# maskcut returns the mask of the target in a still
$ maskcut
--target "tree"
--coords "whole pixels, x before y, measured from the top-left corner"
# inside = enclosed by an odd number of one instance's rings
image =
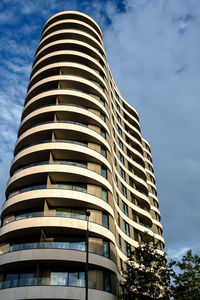
[[[200,298],[200,256],[196,254],[193,257],[191,249],[183,257],[180,261],[171,261],[169,265],[170,269],[171,269],[170,274],[173,279],[173,282],[171,286],[172,291],[172,295],[174,299],[181,300],[199,300]]]
[[[127,268],[124,273],[124,277],[125,281],[122,283],[122,287],[123,293],[122,299],[140,299],[144,300],[157,299],[162,300],[166,299],[170,299],[169,274],[166,264],[166,255],[161,253],[157,248],[157,244],[154,238],[145,233],[142,238],[142,242],[139,243],[139,247],[135,248],[135,250],[131,252],[131,254],[126,263]]]

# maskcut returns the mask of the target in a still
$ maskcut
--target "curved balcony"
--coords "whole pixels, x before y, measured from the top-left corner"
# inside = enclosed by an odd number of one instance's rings
[[[67,89],[63,90],[59,89],[54,89],[56,90],[52,90],[45,92],[39,93],[39,94],[28,101],[24,107],[24,110],[22,115],[22,119],[28,114],[36,109],[50,105],[57,105],[74,104],[72,103],[79,105],[83,103],[84,100],[84,105],[88,106],[92,108],[97,109],[101,112],[103,112],[108,118],[108,113],[101,101],[99,101],[103,99],[92,94],[88,94],[81,90]],[[60,103],[56,103],[56,100],[60,101],[58,102]],[[68,95],[70,98],[70,103],[69,100]]]
[[[85,42],[72,39],[60,39],[62,40],[58,40],[52,41],[46,45],[43,46],[39,51],[35,57],[33,64],[33,72],[35,72],[35,69],[39,70],[38,69],[38,65],[43,59],[43,57],[45,57],[51,54],[56,54],[56,52],[61,51],[69,51],[73,52],[72,54],[76,55],[76,61],[83,61],[84,57],[86,58],[90,57],[90,59],[88,59],[88,63],[91,63],[92,59],[99,63],[100,64],[102,69],[104,70],[103,73],[105,73],[105,60],[101,53],[95,48],[89,44],[85,43]],[[69,59],[65,61],[70,61],[70,59]],[[31,73],[31,77],[32,75],[33,73]],[[72,56],[69,57],[72,58]]]
[[[103,128],[108,134],[110,131],[106,123],[102,118],[102,114],[98,115],[90,111],[89,111],[88,107],[84,106],[69,104],[64,105],[49,105],[45,107],[40,108],[27,115],[22,121],[19,128],[18,133],[18,137],[26,130],[35,126],[49,122],[49,123],[53,122],[54,117],[56,113],[57,118],[57,122],[76,122],[82,124],[87,121],[88,124],[96,126],[99,128]],[[106,117],[103,115],[104,119]]]
[[[37,83],[37,82],[49,77],[57,75],[80,75],[84,78],[90,80],[95,81],[100,84],[105,88],[106,88],[106,84],[104,79],[104,75],[101,73],[96,69],[89,67],[88,67],[81,63],[67,62],[56,62],[58,63],[53,63],[46,66],[42,68],[34,74],[30,80],[28,87],[29,90],[33,85]]]
[[[50,18],[48,19],[43,28],[42,34],[51,24],[53,24],[57,22],[57,21],[64,20],[72,19],[75,20],[79,20],[91,26],[101,37],[102,39],[102,33],[100,28],[98,24],[89,16],[83,13],[76,11],[63,11],[54,15]]]
[[[96,52],[95,51],[84,44],[79,43],[79,45],[73,43],[73,41],[63,41],[62,45],[63,44],[67,44],[65,48],[73,48],[68,50],[64,49],[59,50],[58,42],[56,42],[52,43],[52,46],[56,45],[56,47],[55,51],[45,55],[35,62],[31,74],[31,78],[37,71],[46,66],[53,63],[60,62],[64,62],[68,61],[76,63],[80,63],[84,64],[89,67],[96,69],[104,74],[105,77],[107,77],[106,73]],[[90,52],[95,53],[92,55],[90,55]]]
[[[82,30],[88,34],[92,35],[95,39],[97,39],[102,45],[103,41],[100,35],[89,25],[81,21],[73,19],[69,19],[67,20],[62,20],[55,22],[43,31],[42,37],[44,37],[49,34],[55,31],[62,29],[75,29]]]
[[[110,147],[104,136],[103,136],[92,129],[88,128],[88,126],[71,122],[49,122],[45,124],[37,125],[23,133],[18,139],[15,148],[15,155],[21,150],[29,147],[36,144],[49,142],[52,136],[52,131],[56,132],[60,136],[59,140],[63,140],[67,132],[70,139],[75,138],[80,140],[90,141],[101,145],[105,147],[110,153]]]
[[[80,76],[60,75],[56,76],[52,76],[42,80],[36,83],[27,93],[25,103],[27,103],[30,99],[31,98],[37,95],[42,92],[47,92],[53,89],[71,89],[80,90],[87,94],[93,94],[97,96],[101,97],[106,101],[107,101],[105,93],[99,85],[92,82]]]
[[[96,185],[101,186],[107,189],[112,193],[113,193],[112,187],[108,180],[101,175],[91,170],[81,167],[77,166],[65,165],[50,164],[48,165],[42,165],[31,167],[21,170],[13,175],[8,182],[6,192],[6,196],[13,190],[24,187],[24,180],[26,177],[26,185],[35,184],[39,181],[44,182],[48,174],[50,174],[52,179],[56,182],[71,182],[69,181],[85,182]]]

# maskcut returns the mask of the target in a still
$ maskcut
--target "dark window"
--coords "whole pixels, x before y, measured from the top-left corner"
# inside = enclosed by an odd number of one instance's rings
[[[119,115],[117,113],[116,115],[117,120],[121,125],[121,119]]]
[[[116,103],[116,108],[120,113],[120,107],[118,103],[116,101],[115,105]]]
[[[122,208],[123,212],[127,217],[128,215],[128,206],[123,200],[122,203]]]
[[[132,209],[132,215],[133,221],[137,222],[137,219],[135,211]]]
[[[123,219],[123,230],[126,235],[130,236],[130,231],[129,224],[125,221]]]
[[[125,172],[120,166],[120,174],[123,179],[126,180],[125,173]]]
[[[117,219],[119,228],[120,226],[120,214],[118,212],[118,218]]]
[[[111,290],[111,282],[110,273],[108,271],[104,271],[103,274],[103,286],[105,291],[110,292]]]
[[[103,241],[102,248],[103,256],[109,258],[110,257],[109,248],[109,242],[104,240]]]
[[[119,147],[123,150],[123,145],[122,141],[118,138],[118,143]]]
[[[101,175],[105,178],[107,178],[107,169],[101,166]]]
[[[121,250],[121,236],[119,234],[119,247]]]
[[[125,186],[121,183],[121,192],[126,198],[127,196],[127,191]]]
[[[101,194],[101,198],[106,202],[108,202],[108,192],[104,189],[102,189]]]
[[[103,147],[101,147],[101,153],[106,159],[106,149]]]
[[[106,133],[102,128],[100,132],[100,133],[103,138],[106,138]]]
[[[105,121],[105,115],[101,113],[100,114],[100,118],[104,121]]]
[[[118,124],[117,126],[117,130],[120,136],[122,136],[122,130],[119,126]]]
[[[124,164],[124,157],[119,151],[119,158],[122,164]]]
[[[107,214],[102,213],[102,225],[107,228],[109,228],[109,219]]]
[[[125,255],[129,257],[131,253],[131,246],[128,242],[124,241],[125,245]]]

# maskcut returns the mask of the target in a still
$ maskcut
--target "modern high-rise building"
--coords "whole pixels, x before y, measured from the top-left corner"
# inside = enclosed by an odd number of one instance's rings
[[[6,200],[2,208],[0,236],[0,300],[29,299],[85,299],[87,228],[89,233],[88,290],[89,300],[113,300],[119,298],[118,282],[120,281],[125,262],[131,250],[138,246],[142,233],[147,232],[157,240],[162,252],[164,245],[150,146],[141,136],[138,113],[122,97],[113,79],[108,65],[100,28],[94,20],[83,13],[72,11],[63,11],[51,17],[44,26],[41,39],[36,52],[29,83],[10,172],[10,177],[6,190]]]

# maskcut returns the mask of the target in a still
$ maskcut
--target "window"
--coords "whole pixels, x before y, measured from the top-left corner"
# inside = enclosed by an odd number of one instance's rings
[[[121,238],[120,233],[118,237],[119,237],[119,247],[121,250]]]
[[[103,147],[101,147],[101,153],[106,159],[107,154],[106,156],[106,149]]]
[[[117,193],[117,203],[119,207],[119,195]]]
[[[109,228],[109,219],[107,214],[102,213],[102,225],[107,228]]]
[[[102,248],[102,252],[103,256],[109,258],[110,257],[109,248],[109,242],[104,240],[103,241]]]
[[[120,176],[124,179],[122,180],[126,180],[125,173],[125,172],[120,166]]]
[[[118,143],[119,147],[123,150],[123,145],[122,141],[118,138]]]
[[[127,191],[125,186],[121,183],[121,192],[126,198],[127,196]]]
[[[116,108],[120,113],[120,107],[118,103],[116,102],[115,101],[116,107]]]
[[[106,133],[102,128],[100,131],[100,135],[104,138],[106,138]]]
[[[118,124],[117,126],[117,130],[119,135],[122,136],[122,131],[120,127],[119,126]]]
[[[101,113],[100,114],[100,118],[104,121],[105,121],[105,115]]]
[[[104,189],[102,189],[101,194],[101,198],[106,202],[108,202],[108,192]]]
[[[131,246],[128,242],[124,241],[125,245],[125,255],[129,257],[131,253]]]
[[[115,96],[117,100],[119,100],[119,96],[115,90],[114,94],[115,92]]]
[[[122,208],[123,212],[127,217],[128,215],[128,206],[123,200],[122,203]]]
[[[101,175],[105,178],[107,179],[107,169],[101,166]]]
[[[129,224],[125,221],[123,219],[123,230],[126,235],[130,236],[130,231]]]
[[[105,102],[101,97],[100,99],[100,103],[104,106],[105,106]]]
[[[117,120],[121,125],[121,119],[119,115],[117,113],[116,115]]]
[[[110,273],[108,271],[104,271],[103,274],[103,288],[105,291],[110,292],[111,290],[111,282]]]
[[[124,157],[121,153],[120,151],[119,153],[119,160],[120,160],[123,165],[124,163]]]
[[[134,231],[134,239],[137,241],[139,241],[139,234],[137,230],[135,228]]]
[[[135,196],[131,193],[131,202],[136,205],[137,204]]]
[[[117,218],[118,225],[120,228],[120,214],[118,212],[117,215],[118,213]]]
[[[132,208],[132,215],[133,221],[137,222],[137,216],[134,210]]]

